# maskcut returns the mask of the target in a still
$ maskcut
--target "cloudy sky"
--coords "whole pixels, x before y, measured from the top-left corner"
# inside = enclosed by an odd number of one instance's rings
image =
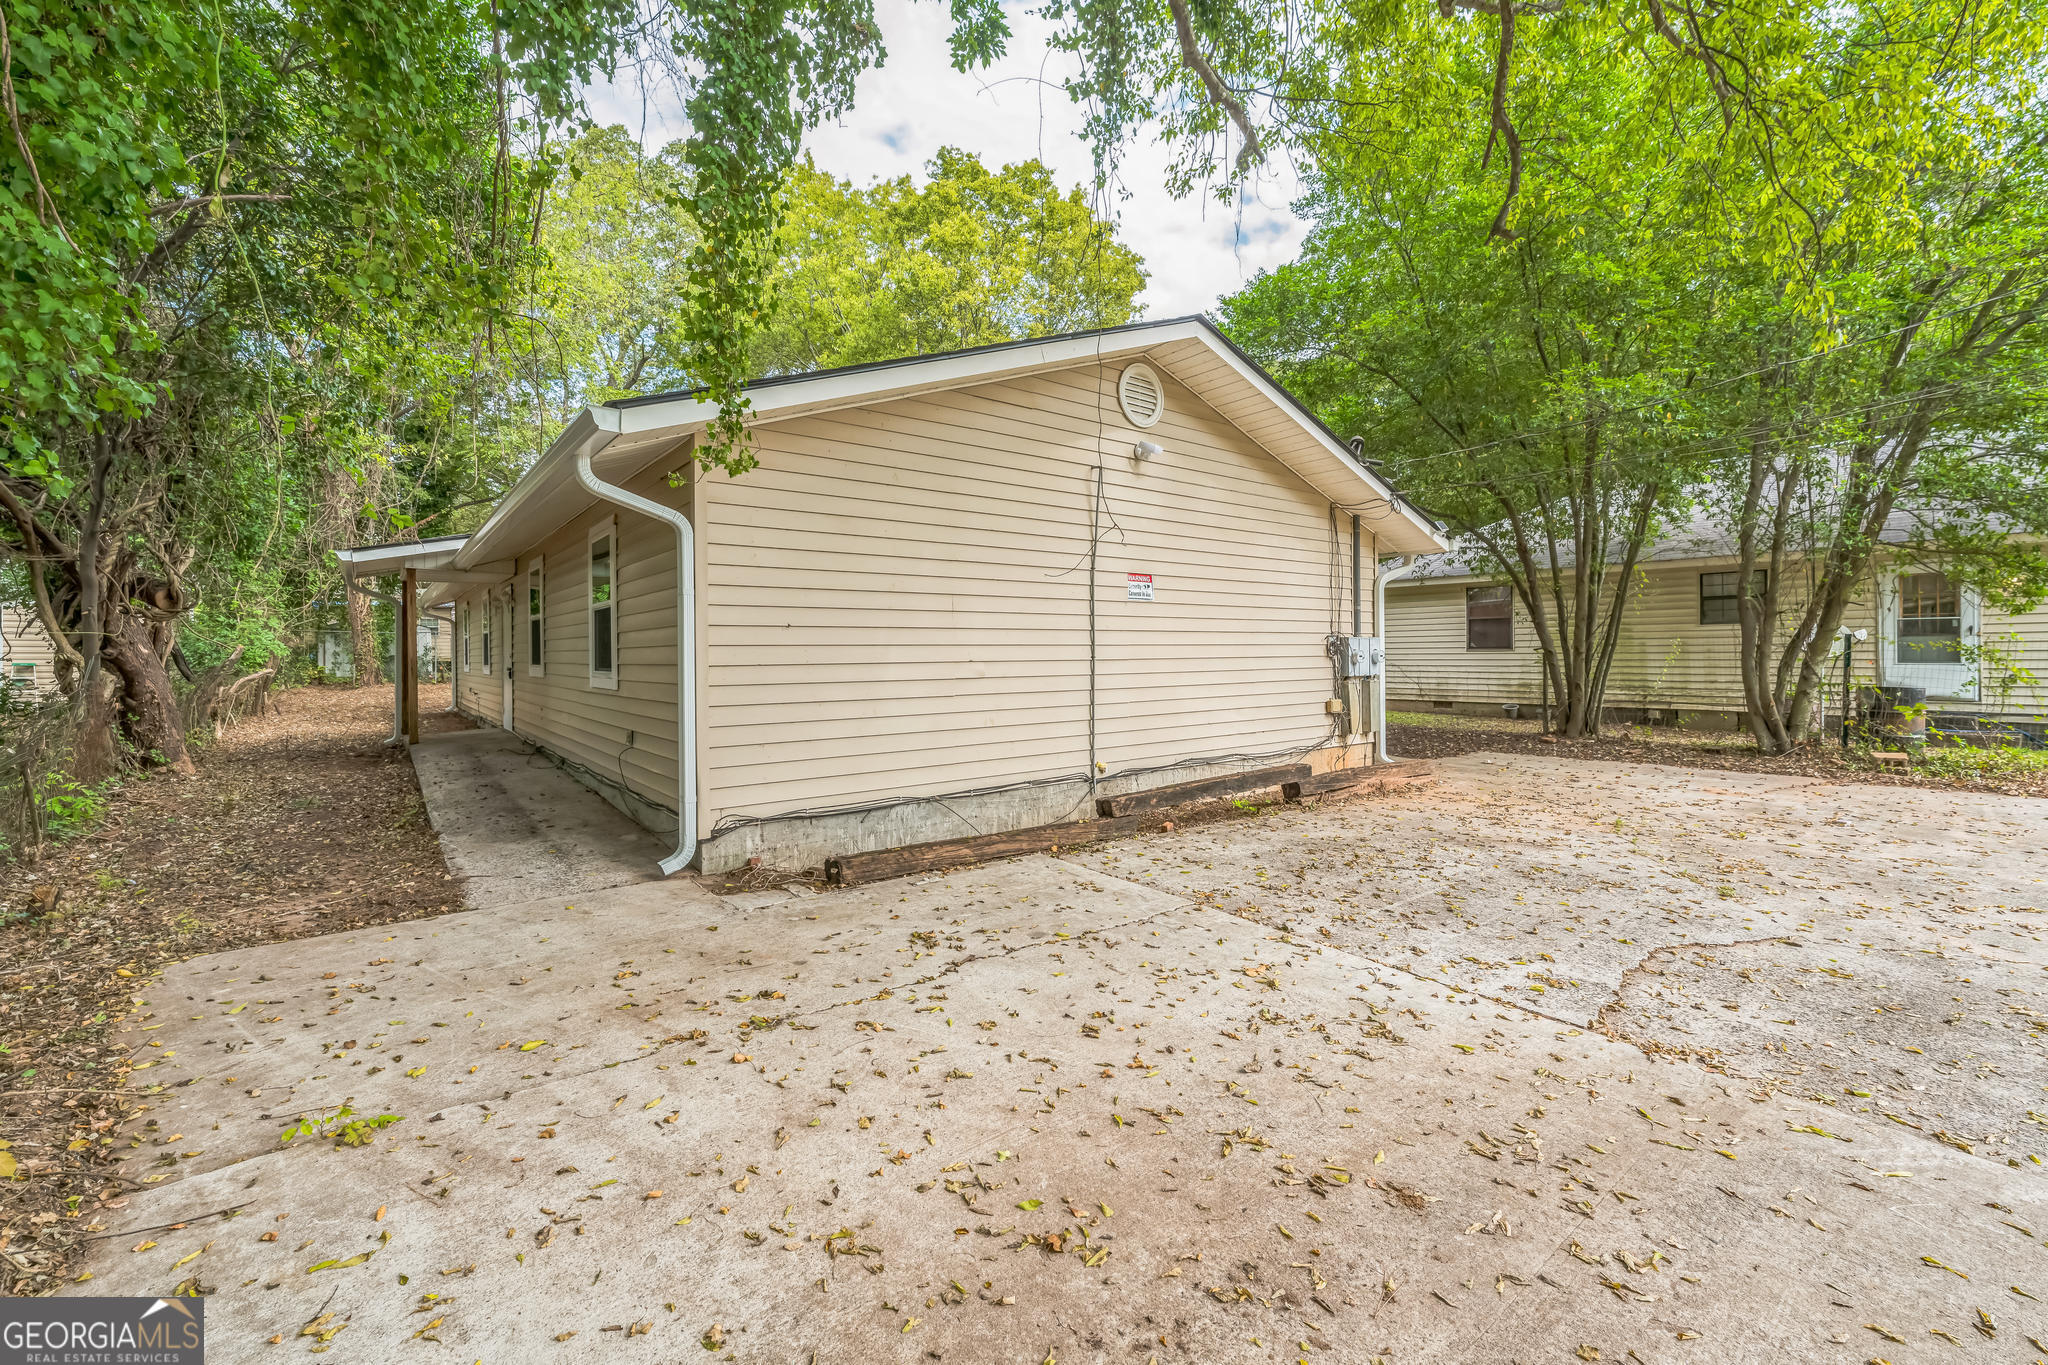
[[[1089,185],[1093,160],[1078,134],[1082,116],[1058,85],[1067,59],[1046,49],[1048,27],[1012,4],[1009,55],[989,70],[962,75],[948,66],[946,7],[940,3],[876,0],[889,56],[886,65],[861,77],[855,107],[834,125],[820,128],[806,145],[821,170],[860,182],[909,174],[922,180],[924,165],[942,145],[955,145],[978,154],[989,167],[1038,157],[1065,185]],[[1139,302],[1155,318],[1203,311],[1265,267],[1292,260],[1305,230],[1288,208],[1297,186],[1286,166],[1271,167],[1232,204],[1198,195],[1176,201],[1164,188],[1168,153],[1148,140],[1128,150],[1123,175],[1128,195],[1115,204],[1120,236],[1142,254],[1151,279]],[[592,114],[602,122],[624,124],[652,148],[684,133],[676,92],[623,74],[621,80],[589,91]]]

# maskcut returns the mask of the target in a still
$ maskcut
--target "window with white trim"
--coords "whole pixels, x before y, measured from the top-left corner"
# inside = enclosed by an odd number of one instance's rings
[[[459,605],[460,622],[459,629],[461,649],[461,670],[466,673],[472,671],[471,637],[471,629],[473,622],[473,609],[469,603],[465,602]]]
[[[1511,590],[1507,585],[1468,587],[1466,591],[1467,635],[1467,650],[1508,650],[1513,648],[1513,620]]]
[[[492,623],[496,614],[494,601],[487,595],[484,603],[481,624],[481,657],[482,671],[488,674],[492,672],[493,666],[492,639]]]
[[[530,564],[527,576],[527,646],[529,675],[542,675],[544,671],[544,599],[543,560],[537,558]]]
[[[608,519],[592,527],[589,537],[589,686],[615,690],[618,685],[618,616],[617,611],[618,539],[615,519]]]

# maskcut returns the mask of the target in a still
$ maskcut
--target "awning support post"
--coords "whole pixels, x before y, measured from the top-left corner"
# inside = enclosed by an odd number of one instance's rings
[[[418,683],[418,651],[417,570],[409,565],[403,572],[403,587],[400,595],[398,636],[395,646],[397,669],[401,683],[401,723],[408,746],[420,743]]]

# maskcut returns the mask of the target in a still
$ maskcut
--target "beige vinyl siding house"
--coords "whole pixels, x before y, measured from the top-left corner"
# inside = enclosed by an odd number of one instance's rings
[[[1097,442],[1096,375],[1093,366],[780,425],[762,433],[760,468],[739,479],[706,478],[701,487],[709,724],[704,747],[713,819],[1032,779],[1069,768],[1087,751],[1090,509]],[[1119,773],[1203,755],[1310,745],[1327,732],[1332,668],[1323,642],[1332,629],[1329,504],[1179,385],[1167,384],[1166,418],[1146,433],[1176,457],[1106,468],[1096,583],[1098,762]],[[1154,600],[1131,600],[1129,574],[1151,575]]]
[[[1334,667],[1329,639],[1352,632],[1351,519],[1360,518],[1356,584],[1368,604],[1378,557],[1443,549],[1440,536],[1202,319],[1185,319],[759,384],[752,392],[755,468],[738,477],[696,471],[695,443],[709,409],[693,395],[661,395],[586,411],[466,543],[415,554],[424,601],[451,604],[456,617],[455,702],[484,725],[507,725],[652,829],[672,830],[680,807],[678,655],[690,657],[697,841],[706,871],[759,859],[797,869],[829,856],[1086,817],[1095,796],[1290,760],[1328,767],[1366,762],[1368,730]],[[679,643],[675,527],[592,494],[575,469],[581,458],[591,475],[685,516],[693,543],[694,633]],[[606,545],[617,650],[610,676],[594,670],[592,550]],[[541,663],[532,663],[534,568],[539,568]],[[360,552],[364,563],[395,564],[400,546]]]
[[[1852,601],[1842,628],[1866,633],[1851,649],[1852,686],[1923,685],[1936,711],[1983,716],[2035,728],[2048,712],[2048,606],[2013,616],[1983,607],[1972,592],[1937,584],[1955,609],[1952,644],[1915,640],[1910,605],[1902,634],[1899,583],[1937,570],[1882,553],[1871,583]],[[1696,530],[1686,538],[1658,545],[1633,580],[1604,700],[1613,717],[1731,729],[1741,724],[1745,706],[1739,666],[1740,628],[1728,608],[1711,613],[1702,598],[1734,591],[1735,556],[1686,554],[1705,540]],[[1472,648],[1468,641],[1468,594],[1493,582],[1447,559],[1417,578],[1388,585],[1388,704],[1407,710],[1494,713],[1505,703],[1534,709],[1542,698],[1539,648],[1524,605],[1515,600],[1511,649]],[[1781,639],[1808,600],[1809,568],[1795,561],[1781,587]],[[1987,657],[1972,661],[1964,642],[1997,651],[2009,664]],[[1839,704],[1840,658],[1830,674],[1830,705]]]

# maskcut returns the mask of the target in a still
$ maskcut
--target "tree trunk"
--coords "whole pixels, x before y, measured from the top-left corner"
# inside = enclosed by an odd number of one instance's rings
[[[118,740],[121,728],[120,682],[105,669],[99,669],[89,685],[78,682],[85,689],[79,697],[79,721],[69,766],[72,776],[81,784],[93,786],[115,775],[123,766]]]
[[[380,655],[375,634],[371,599],[352,590],[346,594],[346,607],[353,664],[353,682],[358,686],[374,684],[381,681]]]
[[[191,776],[196,771],[186,748],[181,712],[165,659],[156,652],[154,634],[147,620],[123,609],[110,624],[104,646],[105,665],[120,679],[123,727],[130,741],[150,760]]]

